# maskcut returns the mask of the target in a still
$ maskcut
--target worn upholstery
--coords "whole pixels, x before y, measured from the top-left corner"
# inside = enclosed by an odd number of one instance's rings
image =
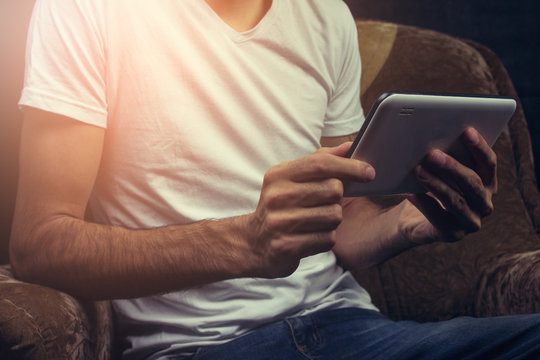
[[[83,303],[64,293],[38,285],[25,283],[15,280],[8,266],[1,266],[0,271],[0,359],[49,359],[53,360],[76,359],[93,359],[100,360],[109,358],[112,336],[112,319],[110,305],[106,302]]]
[[[476,297],[475,310],[475,316],[489,316],[494,314],[501,315],[509,315],[527,312],[540,313],[540,250],[536,250],[514,254],[511,253],[502,255],[490,264],[482,272],[478,286]]]
[[[540,243],[536,232],[540,229],[540,201],[533,169],[531,146],[525,118],[520,104],[517,112],[494,147],[499,157],[499,192],[495,198],[495,212],[486,219],[482,230],[455,244],[435,244],[411,250],[385,263],[357,274],[358,281],[368,289],[382,312],[395,319],[439,320],[461,315],[487,316],[538,311],[540,295]],[[517,97],[508,75],[495,55],[480,44],[413,27],[366,20],[358,20],[359,40],[363,61],[362,102],[366,111],[381,93],[389,90],[495,94]],[[0,267],[0,359],[108,359],[112,357],[112,318],[109,303],[82,303],[70,296],[51,289],[15,280],[8,266]]]
[[[529,136],[523,112],[520,103],[514,117],[493,148],[498,155],[499,193],[494,197],[495,212],[484,221],[482,230],[457,243],[449,244],[438,243],[417,248],[357,275],[358,280],[369,290],[380,309],[394,319],[413,319],[421,321],[441,320],[463,315],[496,315],[511,312],[501,310],[504,306],[490,307],[490,311],[475,308],[476,304],[505,302],[500,296],[510,288],[502,289],[498,281],[487,281],[519,263],[525,266],[525,261],[510,263],[505,256],[540,249],[540,243],[537,233],[539,221],[539,197],[535,180]],[[385,39],[392,42],[392,47],[383,62],[364,62],[368,74],[373,73],[372,67],[377,67],[377,76],[362,90],[362,102],[366,111],[380,94],[389,90],[503,95],[512,97],[519,101],[508,75],[496,56],[482,45],[470,41],[458,39],[428,30],[369,21],[358,21],[361,53],[374,48],[369,39]],[[512,307],[512,313],[533,312],[538,309],[540,294],[537,286],[540,282],[539,266],[528,271],[514,271],[505,279],[509,283],[536,283],[536,293],[528,293],[532,288],[511,287],[516,299],[524,297],[533,299]],[[540,256],[539,252],[529,252],[528,261],[536,261]],[[477,292],[482,280],[482,292]]]

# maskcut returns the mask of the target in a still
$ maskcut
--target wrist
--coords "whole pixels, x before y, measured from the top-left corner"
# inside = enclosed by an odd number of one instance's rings
[[[405,249],[427,244],[431,243],[435,241],[435,237],[430,235],[433,229],[432,225],[427,220],[417,207],[413,203],[408,200],[405,200],[396,207],[399,212],[399,217],[397,222],[396,220],[397,228],[397,236],[399,240],[403,245]]]
[[[233,262],[231,264],[231,273],[233,277],[241,278],[242,277],[253,277],[262,276],[263,256],[257,249],[257,240],[255,235],[253,214],[235,217],[230,219],[230,234],[229,238],[231,242],[231,247],[235,254]]]

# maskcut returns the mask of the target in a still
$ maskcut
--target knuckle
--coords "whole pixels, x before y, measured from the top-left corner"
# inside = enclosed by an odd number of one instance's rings
[[[342,199],[344,192],[343,184],[340,180],[336,179],[332,179],[328,180],[327,189],[327,193],[329,194],[331,202],[338,202]]]
[[[269,184],[280,180],[287,177],[285,176],[290,172],[290,168],[296,166],[297,161],[290,160],[292,161],[286,161],[274,166],[268,170],[266,172],[263,177],[263,184]]]
[[[482,189],[484,186],[484,182],[483,184],[482,179],[477,173],[473,173],[470,177],[469,175],[469,181],[475,190],[476,189]]]
[[[473,218],[475,219],[472,219],[467,228],[465,234],[478,232],[481,228],[481,220],[477,218]]]
[[[279,171],[278,167],[276,167],[269,169],[264,175],[263,180],[263,184],[269,184],[273,182],[277,179],[279,175]]]
[[[461,194],[454,192],[450,195],[450,201],[452,208],[453,208],[459,212],[464,212],[468,207],[468,205],[465,199]]]
[[[494,206],[492,201],[487,201],[484,210],[483,216],[487,216],[492,214],[494,210]]]
[[[319,153],[314,155],[310,157],[310,167],[315,171],[325,173],[328,167],[328,158],[327,154],[323,153]]]
[[[326,244],[328,247],[328,249],[332,248],[336,243],[337,239],[336,232],[334,231],[329,231],[327,232],[322,232],[316,233],[314,234],[315,240],[317,243],[322,244]]]
[[[341,205],[337,204],[334,204],[329,207],[329,219],[332,224],[337,224],[336,227],[342,222],[343,218],[343,213]]]
[[[482,192],[484,187],[483,181],[477,173],[473,173],[473,174],[469,176],[468,181],[469,183],[476,192]]]
[[[276,256],[290,256],[294,254],[295,252],[295,248],[294,243],[293,241],[289,241],[286,239],[282,239],[274,241],[270,244],[271,249],[271,253]]]
[[[270,209],[274,209],[278,208],[283,205],[288,196],[280,191],[278,191],[272,188],[267,190],[264,195],[264,203],[266,207]]]
[[[272,233],[279,232],[286,227],[287,221],[282,217],[276,214],[269,214],[266,216],[265,223],[265,229],[270,232]]]

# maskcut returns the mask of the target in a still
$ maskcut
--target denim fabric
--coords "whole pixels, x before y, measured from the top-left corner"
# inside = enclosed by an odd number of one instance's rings
[[[319,312],[311,315],[292,318],[262,328],[222,345],[199,349],[192,357],[181,357],[177,359],[204,360],[252,360],[256,359],[273,360],[319,359],[324,360],[357,359],[449,359],[540,359],[540,314],[489,318],[475,318],[463,317],[436,323],[418,323],[410,321],[394,322],[374,311],[359,309],[341,309]]]

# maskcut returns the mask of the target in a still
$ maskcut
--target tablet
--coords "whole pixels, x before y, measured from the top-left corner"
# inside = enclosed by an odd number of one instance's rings
[[[516,109],[516,102],[512,98],[491,96],[408,93],[385,93],[376,102],[370,111],[349,152],[348,156],[371,164],[376,169],[376,177],[372,182],[366,183],[349,182],[344,184],[345,196],[383,195],[427,192],[422,184],[415,179],[414,170],[432,149],[439,149],[449,154],[467,166],[472,166],[472,157],[461,140],[461,134],[469,127],[475,127],[492,147]]]

